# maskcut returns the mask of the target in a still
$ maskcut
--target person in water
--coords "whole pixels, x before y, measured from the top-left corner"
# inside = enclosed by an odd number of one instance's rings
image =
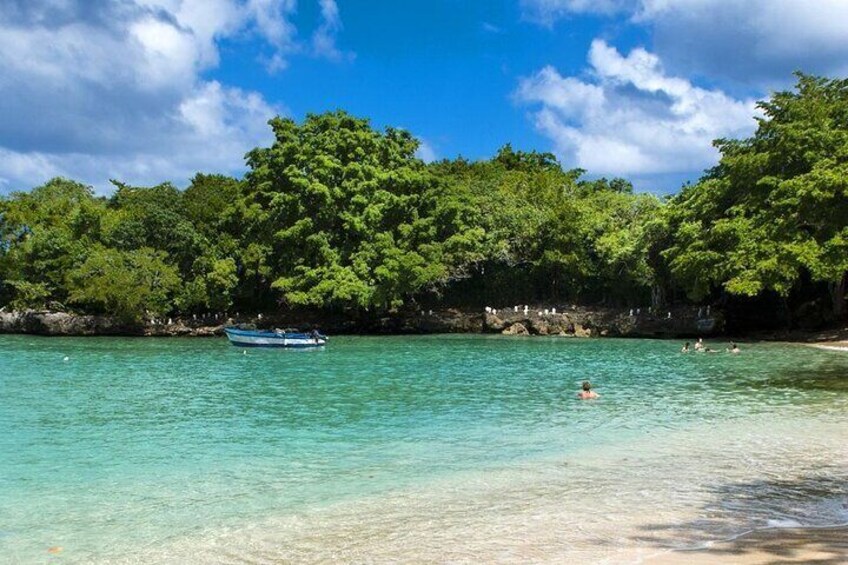
[[[688,353],[690,350],[690,345],[688,341],[687,340],[681,350],[682,353]]]
[[[704,346],[702,338],[698,338],[698,340],[695,344],[694,347],[695,351],[702,351],[704,348]]]
[[[584,381],[582,384],[582,389],[577,395],[579,399],[584,400],[591,399],[595,399],[599,397],[597,393],[591,390],[591,385],[589,381]]]
[[[740,349],[739,348],[735,342],[731,342],[730,344],[730,348],[727,350],[731,353],[736,354],[740,353]]]

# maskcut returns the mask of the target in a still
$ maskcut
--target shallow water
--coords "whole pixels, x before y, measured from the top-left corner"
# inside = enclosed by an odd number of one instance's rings
[[[249,350],[247,354],[219,339],[46,338],[3,335],[0,342],[0,554],[15,563],[76,562],[177,563],[401,560],[623,562],[672,547],[693,547],[758,527],[848,523],[848,355],[787,344],[743,344],[743,354],[679,354],[679,342],[466,336],[388,337],[338,337],[326,349],[311,351]],[[597,401],[577,402],[574,392],[589,377],[602,397]]]

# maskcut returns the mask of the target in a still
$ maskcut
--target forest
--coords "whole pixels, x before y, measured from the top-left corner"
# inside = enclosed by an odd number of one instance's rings
[[[198,173],[182,191],[168,182],[152,187],[132,186],[116,180],[111,196],[96,196],[91,188],[64,177],[0,198],[0,306],[13,310],[42,309],[104,314],[128,320],[214,311],[264,312],[308,308],[362,316],[427,307],[500,305],[546,301],[629,306],[692,303],[774,313],[787,325],[801,313],[827,324],[845,319],[848,257],[848,81],[798,74],[796,86],[761,102],[756,132],[748,139],[716,139],[721,160],[699,180],[667,198],[636,192],[624,178],[590,180],[583,169],[564,169],[552,154],[517,150],[507,143],[490,160],[472,161],[460,158],[426,164],[415,156],[419,143],[409,132],[391,127],[377,132],[367,120],[339,111],[309,115],[300,123],[280,116],[269,121],[276,141],[247,153],[245,178]]]

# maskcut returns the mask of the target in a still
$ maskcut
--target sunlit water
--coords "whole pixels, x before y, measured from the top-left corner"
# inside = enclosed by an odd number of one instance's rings
[[[793,345],[743,344],[743,354],[679,354],[679,342],[466,336],[392,337],[340,337],[316,351],[240,350],[219,339],[48,338],[0,336],[0,563],[265,563],[335,561],[490,561],[630,562],[668,548],[697,546],[759,527],[848,523],[848,354]],[[577,401],[574,395],[586,377],[598,387],[599,401]]]

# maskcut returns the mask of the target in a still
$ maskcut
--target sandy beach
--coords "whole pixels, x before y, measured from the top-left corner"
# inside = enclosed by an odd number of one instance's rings
[[[848,563],[848,526],[822,528],[771,529],[752,532],[730,541],[715,543],[704,549],[670,552],[647,559],[645,563],[657,565],[686,563],[688,565],[736,564],[741,565],[770,565],[800,563],[831,565]]]

